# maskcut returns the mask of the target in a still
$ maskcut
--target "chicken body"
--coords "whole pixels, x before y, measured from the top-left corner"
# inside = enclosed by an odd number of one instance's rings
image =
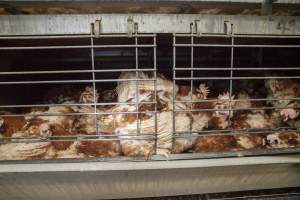
[[[38,159],[42,159],[46,156],[47,152],[51,147],[51,144],[46,142],[36,142],[32,143],[9,143],[0,145],[0,160],[27,160]],[[15,134],[13,134],[13,137],[15,137]]]
[[[210,130],[222,130],[228,128],[230,119],[232,116],[232,112],[228,110],[234,106],[234,102],[235,101],[230,101],[230,97],[229,93],[223,93],[218,96],[218,98],[212,101],[206,105],[206,108],[214,110],[207,113],[208,117],[208,124],[207,128]],[[196,141],[193,147],[193,152],[211,152],[228,151],[236,148],[237,144],[234,137],[230,135],[231,136],[224,136],[220,135],[218,136],[199,136]]]
[[[238,94],[237,97],[237,102],[234,106],[234,108],[237,108],[242,110],[235,111],[232,120],[232,128],[235,129],[260,129],[275,128],[277,124],[277,120],[274,119],[269,115],[265,112],[266,111],[259,108],[264,105],[262,105],[262,104],[248,100],[251,98],[246,94]]]
[[[75,158],[101,156],[113,156],[120,155],[120,148],[119,141],[113,139],[111,140],[89,141],[76,141],[68,139],[64,139],[67,141],[57,141],[25,143],[27,140],[21,138],[46,138],[50,136],[54,137],[56,139],[63,139],[67,136],[74,136],[80,134],[96,134],[96,119],[94,114],[90,115],[74,115],[70,113],[94,113],[95,111],[94,106],[51,106],[46,109],[35,109],[25,117],[3,117],[1,121],[1,130],[4,137],[8,137],[12,136],[12,142],[19,141],[16,143],[9,143],[0,145],[0,159],[5,160],[43,159],[64,158]],[[78,99],[73,101],[81,103],[92,103],[96,100],[97,101],[99,96],[97,92],[94,96],[94,91],[92,87],[86,87],[85,90],[79,93]]]
[[[7,117],[3,116],[5,117],[0,117],[0,136],[3,137],[10,137],[14,134],[13,133],[20,131],[25,125],[26,121],[24,117],[23,116],[19,117]],[[6,114],[10,114],[12,113],[8,113]]]
[[[196,143],[193,148],[193,151],[202,153],[205,152],[221,152],[232,151],[236,150],[238,145],[236,139],[231,135],[223,136],[225,135],[221,135],[217,136],[202,136],[198,137]]]
[[[220,94],[217,99],[210,101],[201,101],[208,99],[209,90],[203,83],[191,90],[191,86],[177,85],[161,76],[157,77],[154,85],[153,77],[143,73],[122,73],[119,79],[128,79],[129,81],[119,81],[116,90],[102,91],[100,96],[97,90],[92,87],[87,87],[82,91],[78,92],[70,98],[63,95],[48,101],[52,103],[76,103],[91,104],[96,103],[100,100],[106,102],[113,102],[117,100],[120,104],[105,106],[86,105],[72,106],[51,106],[41,110],[34,110],[25,117],[0,117],[0,129],[2,137],[12,137],[9,141],[18,143],[0,144],[0,160],[17,160],[94,157],[101,156],[110,157],[122,155],[129,156],[140,156],[148,158],[155,153],[169,158],[170,153],[178,153],[187,152],[192,149],[196,152],[210,152],[235,151],[264,148],[300,147],[300,134],[295,132],[290,133],[258,134],[242,133],[244,129],[272,129],[278,127],[282,122],[292,126],[300,126],[300,120],[298,120],[298,110],[291,108],[276,110],[270,113],[258,108],[263,105],[249,100],[249,96],[243,93],[230,97],[229,93]],[[269,102],[272,106],[281,107],[300,106],[300,101],[286,99],[300,97],[300,88],[297,82],[290,80],[267,80],[265,83],[268,90],[268,99],[283,99]],[[95,138],[95,141],[51,141],[28,143],[23,138],[46,138],[50,136],[59,138],[63,136],[80,137],[80,135],[88,135]],[[224,130],[228,128],[241,131],[233,135],[203,136],[197,136],[203,130]],[[241,109],[237,111],[230,111],[229,108]],[[140,81],[130,80],[131,79],[140,79]],[[99,133],[99,136],[92,136]]]
[[[83,155],[88,157],[105,156],[116,156],[120,155],[120,145],[119,141],[111,137],[108,141],[106,136],[106,140],[84,141],[74,143],[74,145],[69,147],[71,152],[77,152],[77,155]],[[113,135],[114,128],[110,126],[109,122],[105,121],[106,117],[90,114],[92,115],[87,115],[79,115],[74,122],[73,131],[78,134],[89,135],[94,135],[98,134],[103,136],[108,135]],[[99,96],[98,92],[99,91],[95,90],[96,94],[95,95],[92,87],[86,87],[85,91],[82,92],[80,96],[79,102],[84,104],[98,102]],[[90,113],[108,112],[110,108],[104,107],[100,108],[96,107],[96,111],[94,106],[89,106],[83,105],[85,106],[77,106],[73,108],[76,112],[81,113]]]
[[[172,132],[173,128],[171,107],[172,109],[172,99],[173,85],[171,81],[169,81],[162,77],[157,77],[156,93],[155,90],[155,86],[153,81],[142,80],[142,81],[136,81],[120,82],[117,87],[118,99],[119,102],[127,102],[127,105],[118,105],[112,109],[113,115],[108,117],[112,117],[112,124],[116,127],[115,132],[119,137],[123,154],[129,156],[143,156],[147,158],[156,152],[159,154],[168,155],[172,147]],[[122,73],[120,77],[122,79],[135,79],[136,73]],[[151,77],[143,73],[139,73],[138,79],[150,79]],[[154,102],[157,101],[157,106],[156,108]],[[155,143],[155,138],[157,138],[157,143]],[[157,135],[154,134],[157,130]]]
[[[283,122],[284,122],[290,126],[299,127],[300,125],[299,114],[299,110],[300,102],[299,100],[291,100],[291,99],[300,97],[300,84],[296,81],[288,79],[279,79],[281,80],[274,79],[270,79],[265,81],[265,85],[268,91],[268,95],[267,98],[271,99],[267,102],[274,107],[279,107],[280,109],[276,109],[275,112],[279,112],[281,116]],[[276,100],[272,100],[273,99],[278,99]]]
[[[20,130],[16,132],[11,135],[10,143],[5,143],[0,145],[0,160],[23,160],[40,159],[44,158],[47,154],[47,152],[51,146],[51,142],[26,142],[26,138],[28,139],[36,137],[45,137],[51,135],[49,127],[41,121],[31,121],[23,126]]]
[[[193,148],[194,152],[223,152],[238,151],[256,149],[265,148],[264,137],[265,139],[264,135],[256,134],[246,134],[242,133],[244,134],[227,135],[223,135],[201,136],[197,138],[196,144]]]
[[[269,148],[281,148],[296,147],[300,147],[300,133],[298,132],[283,132],[281,133],[277,132],[272,134],[267,135],[267,136],[264,141],[266,146]]]
[[[219,95],[217,100],[213,104],[213,108],[218,110],[214,111],[211,118],[209,122],[209,128],[213,130],[232,128],[234,129],[271,128],[275,126],[275,123],[270,118],[263,110],[253,110],[250,108],[255,108],[256,104],[248,100],[249,98],[247,94],[238,94],[235,100],[233,95],[230,103],[229,93],[224,93]],[[208,152],[231,151],[242,150],[247,149],[262,148],[263,144],[263,137],[256,134],[236,134],[232,135],[203,136],[201,136],[198,138],[196,143],[193,149],[196,152]],[[234,109],[238,108],[242,110],[234,111],[230,111],[228,110],[230,107]],[[231,120],[231,124],[229,123]]]
[[[212,103],[209,107],[210,107],[215,111],[210,112],[212,116],[209,122],[208,128],[211,130],[216,130],[225,129],[229,127],[229,121],[232,117],[234,112],[230,111],[230,108],[234,108],[234,106],[235,102],[233,101],[234,97],[233,95],[230,102],[230,95],[227,91],[226,93],[220,94],[219,94],[217,99],[214,101]]]
[[[201,111],[201,109],[211,109],[213,104],[205,102],[201,102],[201,100],[206,100],[209,93],[209,89],[204,84],[200,84],[198,88],[194,87],[194,91],[191,91],[190,86],[179,86],[179,90],[176,95],[176,99],[181,103],[175,103],[175,108],[178,112],[175,112],[175,130],[179,135],[178,137],[175,137],[173,141],[173,146],[172,153],[180,153],[185,152],[191,149],[195,143],[197,139],[198,132],[202,130],[206,127],[208,127],[208,124],[211,117],[210,113],[206,111]],[[197,111],[188,112],[184,110],[195,109]],[[185,134],[185,136],[180,136],[181,134]],[[190,102],[193,101],[193,103]]]

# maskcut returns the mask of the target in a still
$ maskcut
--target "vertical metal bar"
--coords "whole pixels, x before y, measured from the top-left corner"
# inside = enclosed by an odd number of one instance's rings
[[[192,28],[191,29],[191,55],[190,60],[191,58],[190,68],[193,69],[194,65],[194,36],[193,32],[194,28],[193,29],[194,24],[191,24]],[[194,109],[193,108],[193,102],[192,104],[193,98],[193,84],[194,70],[192,70],[190,71],[191,75],[190,73],[191,80],[190,85],[191,89],[190,104],[190,110]],[[194,112],[190,111],[189,114],[189,123],[190,123],[189,125],[190,133],[192,133],[192,119],[193,121],[192,114]]]
[[[136,91],[135,99],[136,101],[136,110],[137,126],[137,135],[141,134],[140,133],[139,115],[139,94],[138,85],[138,81],[135,81]],[[135,69],[136,75],[136,79],[138,79],[139,75],[138,71],[139,67],[138,52],[138,46],[137,48],[138,42],[138,36],[136,31],[135,34],[135,47],[136,45],[135,50],[135,65],[136,71]]]
[[[173,133],[172,144],[174,144],[175,140],[174,134],[175,136],[176,132],[176,110],[175,112],[176,106],[175,104],[176,100],[176,96],[175,92],[176,84],[176,33],[173,33],[173,89],[172,87],[173,91],[173,103],[172,101],[173,108],[172,112],[173,128],[172,126],[173,130]]]
[[[229,115],[229,119],[228,117],[229,123],[229,127],[231,124],[231,117],[230,117],[233,113],[231,112],[234,112],[230,109],[232,109],[232,98],[233,82],[233,76],[234,60],[234,38],[232,34],[231,36],[231,45],[232,45],[231,49],[230,66],[230,89],[229,93],[230,91],[229,100],[229,110],[230,108]]]
[[[155,78],[154,85],[154,93],[155,97],[154,102],[155,100],[154,108],[155,114],[154,112],[155,118],[154,116],[155,123],[154,121],[155,129],[155,151],[156,151],[155,153],[157,154],[157,145],[158,147],[157,141],[158,135],[157,130],[158,132],[157,117],[157,66],[156,64],[157,60],[156,56],[157,51],[156,46],[156,33],[153,37],[153,43],[154,47],[153,52],[153,58],[154,74],[154,80]]]
[[[95,69],[94,52],[94,40],[93,33],[91,30],[91,41],[90,39],[91,47],[91,54],[92,68],[93,72],[92,75],[93,83],[92,81],[93,85],[93,89],[94,101],[94,110],[95,116],[94,114],[95,119],[96,133],[96,135],[100,135],[98,128],[98,122],[97,109],[97,105],[96,90],[95,73]],[[93,24],[92,26],[94,26]]]
[[[175,95],[176,79],[176,33],[174,33],[173,36],[173,89],[172,87],[173,91],[173,99],[172,97],[173,103],[172,101],[173,108],[172,112],[173,124],[173,134],[177,133],[176,132],[175,123],[176,122],[175,117],[176,113],[175,109],[176,93]],[[174,138],[173,136],[173,140],[174,142]]]

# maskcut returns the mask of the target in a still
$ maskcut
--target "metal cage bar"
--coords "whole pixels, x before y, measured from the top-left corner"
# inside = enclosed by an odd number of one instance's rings
[[[95,44],[95,39],[108,38],[120,38],[131,39],[127,34],[101,34],[100,36],[96,36],[92,33],[89,35],[60,35],[26,36],[8,36],[0,37],[0,41],[8,39],[15,39],[18,41],[25,39],[35,40],[36,39],[70,39],[86,38],[90,39],[90,45],[72,46],[43,46],[37,47],[33,46],[15,47],[0,47],[2,51],[11,50],[21,50],[39,49],[43,50],[50,49],[62,49],[85,48],[90,49],[90,69],[82,70],[46,70],[24,71],[10,71],[0,72],[0,76],[11,75],[29,75],[42,74],[46,75],[51,74],[73,74],[84,73],[93,75],[91,80],[61,80],[39,81],[1,81],[0,85],[9,85],[34,84],[38,85],[43,84],[51,84],[70,83],[74,84],[85,83],[91,83],[93,87],[93,102],[89,103],[36,104],[30,104],[0,105],[0,108],[22,108],[74,106],[92,106],[95,112],[88,112],[48,113],[32,113],[22,114],[0,113],[0,117],[19,117],[52,116],[85,116],[92,115],[95,119],[96,132],[95,135],[82,135],[78,133],[71,136],[56,136],[28,138],[21,137],[9,138],[1,138],[1,143],[35,142],[64,141],[109,141],[118,139],[123,140],[143,140],[147,139],[156,140],[157,124],[157,119],[155,119],[155,133],[144,133],[140,130],[138,120],[137,121],[137,134],[129,137],[122,134],[115,135],[107,134],[103,135],[98,129],[100,121],[98,120],[98,116],[104,115],[131,114],[136,115],[137,120],[140,114],[151,114],[156,116],[157,111],[156,108],[156,91],[157,86],[156,82],[157,78],[156,73],[157,69],[156,64],[156,34],[141,34],[137,32],[130,37],[134,38],[134,44],[126,45],[99,45]],[[155,99],[151,101],[141,102],[139,101],[138,96],[136,96],[137,100],[134,102],[112,102],[98,103],[96,95],[97,91],[96,87],[96,83],[110,83],[127,82],[133,80],[136,84],[136,88],[138,91],[138,82],[143,81],[152,82],[155,89]],[[115,48],[119,49],[124,47],[134,49],[135,53],[135,64],[134,68],[120,69],[96,69],[95,56],[94,50],[100,48]],[[139,48],[149,48],[149,47],[153,49],[153,63],[152,67],[140,68],[138,60],[139,58]],[[116,79],[112,78],[106,79],[97,79],[95,74],[107,73],[111,72],[135,72],[137,78],[127,79]],[[116,105],[127,105],[131,106],[135,105],[137,111],[119,112],[112,111],[104,112],[97,111],[97,106],[114,106]],[[139,111],[139,105],[155,105],[155,111]],[[151,44],[138,44],[138,38],[151,38],[152,40]],[[143,78],[139,78],[139,72],[151,72],[153,77],[147,79]]]
[[[253,102],[262,101],[299,100],[299,97],[295,97],[291,99],[273,98],[250,98],[245,100],[241,99],[233,99],[233,80],[254,80],[283,79],[293,79],[298,80],[300,77],[296,75],[290,76],[264,76],[260,77],[256,76],[244,77],[234,75],[234,72],[245,71],[262,71],[266,70],[283,71],[298,71],[300,67],[269,67],[262,66],[252,67],[235,67],[234,62],[235,57],[234,53],[237,48],[294,48],[296,49],[300,47],[299,45],[290,44],[280,45],[261,45],[253,44],[245,45],[235,44],[235,38],[262,38],[260,39],[271,38],[282,39],[286,38],[291,39],[291,38],[298,39],[299,35],[280,36],[268,35],[236,34],[227,35],[225,34],[213,34],[205,33],[200,35],[191,30],[191,33],[173,33],[173,87],[175,87],[177,81],[185,81],[190,82],[191,86],[193,81],[218,80],[229,81],[229,109],[225,108],[221,110],[231,113],[244,110],[269,110],[289,108],[299,109],[299,106],[285,107],[274,106],[251,108],[232,108],[232,102],[239,102],[248,101]],[[190,58],[191,65],[182,66],[178,67],[176,62],[177,56],[176,52],[178,48],[188,48],[192,49],[197,48],[201,48],[204,47],[217,48],[221,47],[230,48],[230,67],[210,67],[194,66],[193,59],[194,55]],[[217,129],[197,131],[179,131],[174,129],[174,138],[194,138],[210,136],[225,136],[245,134],[261,134],[278,133],[295,132],[299,133],[299,127],[279,126],[274,129],[268,128],[254,128],[232,129],[228,130],[224,129],[217,130]],[[194,38],[207,38],[205,37],[229,38],[231,44],[214,44],[198,42],[194,42]],[[231,75],[223,77],[211,76],[198,77],[193,74],[194,71],[206,71],[210,72],[219,71],[229,72]],[[221,109],[177,109],[173,105],[173,116],[180,112],[186,113],[219,111]],[[175,95],[173,95],[173,100],[174,104],[179,103],[185,103],[189,104],[205,102],[216,102],[218,99],[212,99],[194,100],[190,99],[186,100],[177,100]],[[268,149],[268,153],[273,154],[284,153],[286,149]],[[248,153],[239,152],[239,155],[256,155],[255,150],[249,150]],[[178,76],[176,72],[187,72],[191,73],[191,76]],[[206,155],[218,155],[218,152],[211,152],[209,153],[200,153]],[[190,42],[177,42],[177,38],[184,39]],[[294,147],[292,152],[299,153],[299,147]],[[236,155],[233,151],[227,154],[231,156]],[[193,49],[190,54],[194,54]],[[231,122],[230,117],[229,120],[229,125]],[[175,123],[174,118],[173,121]]]

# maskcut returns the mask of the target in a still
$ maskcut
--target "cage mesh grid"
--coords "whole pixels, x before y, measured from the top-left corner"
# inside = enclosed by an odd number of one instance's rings
[[[229,96],[228,100],[229,104],[228,108],[221,109],[223,111],[228,111],[230,116],[235,112],[241,111],[270,110],[291,108],[292,109],[298,109],[298,106],[286,106],[282,107],[274,106],[263,106],[255,108],[234,108],[232,104],[236,102],[240,102],[247,101],[251,102],[270,101],[292,101],[299,100],[299,96],[292,98],[258,98],[234,99],[233,90],[233,80],[248,80],[253,81],[257,80],[280,79],[291,79],[296,80],[300,77],[296,75],[281,76],[274,76],[266,75],[262,77],[256,76],[234,76],[234,72],[245,71],[264,71],[268,70],[273,71],[298,71],[299,67],[265,67],[261,66],[261,58],[258,66],[250,67],[235,67],[235,50],[239,48],[259,48],[259,50],[266,48],[299,48],[299,45],[295,44],[239,44],[235,42],[235,39],[245,39],[249,38],[264,39],[272,39],[270,38],[283,39],[300,38],[300,36],[296,35],[280,36],[282,35],[261,35],[209,34],[200,34],[193,33],[193,24],[191,24],[191,34],[181,33],[173,33],[173,88],[175,88],[177,81],[182,81],[189,82],[190,87],[189,91],[192,95],[195,87],[194,81],[220,80],[225,81],[229,80],[228,92]],[[240,129],[236,128],[229,128],[232,122],[231,117],[227,119],[229,129],[218,129],[194,131],[192,129],[192,116],[194,112],[221,111],[218,109],[193,109],[193,104],[208,102],[214,102],[218,99],[210,99],[194,100],[191,94],[190,99],[182,100],[178,100],[174,89],[173,98],[173,123],[176,122],[175,118],[177,114],[181,112],[185,113],[189,113],[190,119],[189,121],[190,127],[188,131],[180,131],[176,130],[175,125],[173,130],[175,138],[185,138],[213,136],[224,136],[244,134],[250,134],[287,133],[294,131],[298,133],[299,127],[297,126],[292,127],[288,126],[278,126],[275,128],[244,128]],[[211,67],[199,65],[195,67],[194,60],[195,57],[194,48],[204,48],[206,47],[221,48],[226,48],[230,49],[230,63],[223,67]],[[225,153],[226,156],[233,156],[286,153],[299,152],[299,147],[290,148],[289,146],[285,148],[274,148],[266,150],[259,149],[245,150]],[[185,48],[190,50],[190,65],[177,67],[177,48]],[[211,76],[195,77],[193,71],[200,72],[208,71],[212,72],[217,71],[225,72],[229,71],[230,75],[226,76],[216,77]],[[230,44],[202,42],[195,43],[195,38],[224,38]],[[176,103],[187,103],[190,105],[188,109],[176,109]],[[210,154],[210,157],[223,157],[225,152],[217,152]],[[189,72],[190,76],[179,77],[176,72]],[[187,40],[184,42],[178,42],[176,41],[183,38]],[[207,157],[202,153],[198,153],[198,156],[203,157]],[[192,134],[196,132],[196,136]]]
[[[94,44],[94,39],[100,39],[92,35],[49,36],[11,36],[1,37],[1,39],[20,39],[24,40],[29,39],[50,39],[73,38],[86,38],[90,39],[90,45],[48,46],[8,46],[0,47],[1,51],[22,50],[32,50],[37,49],[41,50],[48,49],[75,49],[79,48],[90,49],[91,55],[91,69],[87,70],[70,70],[48,71],[34,71],[0,72],[0,75],[35,74],[47,74],[92,73],[92,80],[62,80],[40,81],[2,81],[0,85],[15,84],[45,84],[68,83],[92,83],[93,87],[93,97],[94,101],[90,103],[46,104],[6,105],[1,105],[0,108],[4,108],[58,106],[92,106],[95,111],[86,113],[75,113],[17,114],[1,114],[2,117],[32,116],[87,115],[92,115],[95,117],[96,129],[96,135],[51,136],[39,138],[25,138],[19,137],[20,141],[10,141],[4,140],[10,138],[2,138],[2,143],[13,142],[24,142],[24,138],[28,142],[40,142],[55,141],[86,140],[90,141],[105,140],[110,140],[114,139],[123,140],[131,139],[122,134],[116,135],[102,135],[98,130],[98,125],[99,121],[97,116],[101,115],[124,114],[135,114],[138,120],[139,114],[148,113],[139,110],[139,104],[154,104],[155,126],[155,132],[150,134],[155,137],[149,137],[149,134],[144,134],[140,132],[139,123],[136,123],[136,135],[131,138],[135,140],[149,138],[155,140],[155,148],[157,145],[157,90],[156,43],[156,34],[133,34],[134,44],[126,45],[98,45]],[[277,36],[234,35],[221,35],[207,34],[203,37],[220,37],[228,39],[231,44],[210,44],[196,43],[195,40],[198,36],[194,34],[181,34],[177,33],[173,35],[173,123],[175,124],[175,117],[178,112],[189,112],[189,130],[184,132],[177,131],[174,125],[173,128],[174,138],[181,137],[195,137],[209,135],[222,135],[246,133],[267,133],[290,131],[285,129],[290,127],[277,127],[276,130],[266,129],[203,130],[196,131],[197,135],[190,135],[194,132],[192,129],[192,112],[218,111],[221,109],[193,109],[193,103],[212,102],[216,100],[202,100],[194,101],[192,95],[189,100],[183,101],[178,101],[175,96],[175,89],[176,81],[188,81],[192,92],[195,87],[194,81],[213,80],[217,79],[224,80],[229,80],[229,108],[221,110],[230,112],[230,116],[233,111],[244,110],[237,108],[232,108],[232,102],[239,101],[232,98],[233,94],[233,80],[274,79],[298,79],[298,76],[260,77],[234,77],[234,71],[251,70],[272,70],[275,68],[269,67],[258,67],[238,68],[234,67],[234,52],[235,48],[243,48],[247,47],[254,48],[298,48],[300,45],[245,45],[235,44],[235,38],[251,37],[266,38],[272,38]],[[133,48],[135,52],[135,65],[134,69],[95,69],[94,50],[100,48]],[[125,82],[134,80],[136,93],[135,102],[114,102],[102,103],[96,102],[96,83],[111,82]],[[194,49],[202,47],[224,47],[230,49],[230,66],[222,68],[195,67],[194,60]],[[200,158],[207,157],[217,157],[241,155],[255,155],[273,153],[280,153],[299,152],[299,148],[287,148],[285,149],[272,149],[260,151],[258,150],[239,152],[230,152],[197,154],[193,155]],[[151,102],[139,102],[138,83],[141,81],[151,81],[154,85],[155,99]],[[153,68],[140,68],[139,61],[139,48],[151,48],[153,51]],[[190,48],[190,67],[176,67],[176,48],[185,47]],[[97,79],[95,74],[103,72],[107,73],[112,72],[131,72],[135,72],[136,79]],[[134,104],[136,108],[136,112],[101,112],[97,111],[97,106],[118,105],[131,105]],[[230,77],[198,77],[194,76],[194,71],[202,71],[204,70],[212,70],[230,71]],[[138,79],[139,72],[153,72],[153,79]],[[153,44],[138,44],[138,38],[148,37],[153,39]],[[176,37],[185,37],[190,39],[190,43],[184,44],[176,43]],[[176,103],[189,103],[189,109],[176,110]],[[177,77],[176,71],[190,71],[190,77]],[[128,34],[106,34],[99,37],[122,37],[127,38]],[[276,70],[300,70],[296,67],[284,67],[282,68],[276,68]],[[279,107],[262,107],[258,108],[248,108],[249,110],[254,109],[279,109]],[[265,98],[251,98],[250,101],[265,101]],[[280,38],[299,38],[300,36],[278,36]],[[181,155],[173,158],[184,158],[185,156]],[[287,100],[300,100],[298,97]],[[293,127],[293,131],[299,127]],[[270,99],[276,101],[281,99]],[[190,155],[185,158],[191,158]],[[231,123],[230,117],[228,120]]]
[[[7,36],[1,37],[2,41],[7,39],[16,40],[25,40],[40,39],[44,40],[51,39],[74,39],[85,38],[90,39],[90,44],[86,45],[64,45],[26,46],[5,46],[0,47],[0,51],[6,51],[23,50],[27,51],[34,50],[47,50],[51,49],[55,50],[60,49],[90,49],[90,69],[80,70],[54,70],[48,71],[44,70],[26,71],[4,71],[0,72],[1,76],[10,75],[14,75],[65,74],[73,74],[88,73],[92,74],[92,78],[85,80],[61,80],[39,81],[1,81],[0,85],[45,84],[55,84],[64,83],[77,84],[79,83],[92,84],[93,96],[93,101],[91,102],[80,103],[38,104],[19,104],[1,105],[1,109],[10,108],[29,108],[71,106],[93,106],[93,112],[49,113],[35,113],[17,114],[5,113],[0,115],[2,117],[55,116],[72,116],[93,115],[95,120],[96,128],[95,134],[90,134],[86,135],[78,134],[67,136],[28,137],[1,138],[1,143],[6,144],[4,143],[44,142],[55,141],[59,142],[66,141],[72,141],[79,140],[84,141],[115,140],[111,137],[118,137],[119,140],[130,140],[130,138],[121,138],[125,135],[119,134],[118,136],[109,134],[104,135],[98,130],[99,124],[98,116],[102,115],[133,114],[138,118],[140,114],[144,114],[145,112],[139,110],[139,106],[145,104],[154,104],[154,110],[146,113],[153,113],[156,119],[156,36],[155,34],[138,34],[136,33],[131,36],[134,40],[134,44],[116,45],[96,45],[94,40],[101,40],[101,38],[123,38],[127,39],[130,37],[126,34],[107,34],[97,37],[93,34],[89,35],[60,35],[38,36]],[[134,81],[136,91],[138,90],[139,81],[148,81],[153,83],[155,98],[151,101],[143,102],[139,100],[139,94],[137,91],[134,102],[109,102],[103,103],[97,102],[96,92],[97,90],[96,83],[116,82],[116,83],[129,81]],[[95,65],[95,49],[111,49],[114,48],[120,49],[125,48],[134,49],[134,59],[135,64],[134,68],[106,69],[96,69]],[[153,64],[151,67],[144,68],[139,66],[139,48],[152,48]],[[101,112],[96,108],[99,106],[111,106],[113,105],[135,105],[137,111],[113,112]],[[130,72],[134,72],[136,76],[135,78],[123,79],[118,78],[118,79],[109,78],[105,79],[96,79],[96,73],[111,73]],[[135,140],[144,139],[150,139],[155,141],[156,136],[155,133],[147,134],[140,132],[139,123],[136,123],[136,134],[131,137]],[[154,77],[147,79],[139,79],[139,72],[151,72]],[[152,42],[149,44],[139,44],[139,38],[150,38]],[[155,121],[154,120],[156,131],[156,120]]]

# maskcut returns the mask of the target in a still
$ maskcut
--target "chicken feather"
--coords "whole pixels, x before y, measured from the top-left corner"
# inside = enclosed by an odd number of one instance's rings
[[[280,107],[279,111],[276,108],[275,111],[280,113],[282,117],[282,121],[283,121],[290,126],[296,126],[296,127],[300,126],[299,114],[299,110],[300,102],[299,100],[291,100],[291,99],[300,97],[300,84],[296,81],[288,79],[270,79],[265,81],[265,85],[268,91],[268,95],[267,98],[272,100],[267,101],[269,104],[275,107]],[[277,99],[278,100],[273,100],[273,99]]]

